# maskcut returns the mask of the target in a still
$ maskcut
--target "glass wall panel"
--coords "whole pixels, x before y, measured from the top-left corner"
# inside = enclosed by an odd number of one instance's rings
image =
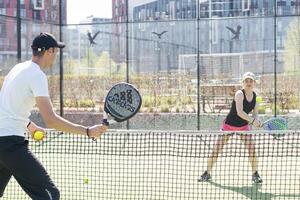
[[[16,21],[14,19],[2,16],[0,18],[0,64],[1,62],[0,71],[0,76],[5,76],[9,71],[17,62],[17,33],[16,29],[17,25]]]
[[[276,90],[277,98],[277,114],[291,116],[288,117],[290,129],[297,129],[299,125],[299,120],[296,119],[299,117],[300,103],[299,99],[300,95],[300,41],[300,17],[277,17],[277,35],[276,39],[277,55],[277,92]]]
[[[274,67],[273,18],[269,17],[264,18],[258,17],[250,17],[246,18],[214,18],[210,20],[201,19],[199,35],[200,41],[200,72],[201,110],[201,129],[219,128],[226,115],[229,111],[234,95],[237,90],[242,88],[242,82],[241,78],[244,73],[248,71],[255,73],[258,79],[256,83],[256,93],[262,97],[263,101],[260,106],[260,113],[267,114],[271,114],[274,100]],[[278,66],[278,71],[282,71],[282,67]],[[214,123],[217,119],[218,123]]]
[[[126,73],[127,69],[126,60],[126,24],[92,24],[94,25],[68,26],[63,27],[63,37],[66,44],[64,51],[64,100],[65,112],[86,110],[99,112],[103,112],[103,104],[105,96],[109,89],[115,84],[119,82],[126,81]]]
[[[140,112],[147,114],[149,121],[149,126],[157,124],[157,128],[174,129],[196,129],[197,95],[197,65],[195,59],[189,60],[185,58],[196,54],[197,41],[196,34],[196,21],[172,22],[158,22],[130,23],[129,52],[129,67],[130,71],[129,76],[130,81],[137,85],[141,92],[143,97],[143,104]],[[137,123],[138,128],[147,128],[147,124],[143,123]],[[189,124],[181,123],[186,120],[190,121]],[[182,116],[186,119],[181,120]]]
[[[231,1],[164,0],[152,1],[135,1],[114,0],[112,4],[113,15],[112,22],[105,19],[91,18],[86,24],[76,25],[68,25],[63,21],[63,39],[67,46],[63,51],[64,91],[64,105],[66,110],[87,110],[102,111],[104,97],[108,89],[114,84],[121,81],[129,81],[139,88],[143,97],[143,104],[139,115],[130,121],[129,128],[182,129],[217,129],[229,110],[235,91],[241,88],[241,75],[249,70],[257,74],[256,92],[261,98],[259,112],[263,118],[277,114],[282,115],[298,114],[300,108],[298,80],[299,36],[299,12],[300,4],[295,1],[278,1],[274,10],[274,1],[241,0]],[[39,13],[35,8],[34,13],[24,12],[24,9],[33,9],[32,3],[21,2],[21,61],[31,59],[31,42],[36,35],[44,31],[51,32],[59,39],[58,13],[51,11],[50,7],[58,8],[58,1],[47,2],[46,9]],[[1,80],[17,62],[17,22],[14,2],[3,1],[0,5],[2,14],[0,18],[0,56],[1,66],[0,70]],[[58,54],[55,66],[47,70],[51,97],[56,111],[60,106],[60,62]],[[62,1],[64,21],[66,13],[66,1]],[[149,125],[140,122],[149,120]],[[121,127],[128,127],[124,122]],[[45,22],[38,23],[41,19]]]

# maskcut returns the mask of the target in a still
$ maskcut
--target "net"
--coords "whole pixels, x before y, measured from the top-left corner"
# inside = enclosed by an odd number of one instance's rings
[[[277,139],[267,131],[259,131],[233,134],[224,149],[212,171],[212,182],[198,182],[197,180],[206,169],[208,160],[217,138],[226,133],[213,131],[208,132],[202,131],[139,131],[117,130],[108,132],[102,136],[101,140],[94,142],[85,137],[71,135],[50,131],[44,143],[30,142],[30,147],[46,168],[61,192],[61,199],[67,200],[136,199],[228,199],[300,199],[300,139],[298,131],[281,131],[271,133],[285,135]],[[252,173],[248,158],[248,152],[245,148],[244,143],[240,141],[241,136],[252,140],[255,144],[255,150],[258,161],[258,171],[263,180],[262,185],[252,184],[251,179]],[[2,199],[21,200],[29,199],[13,179],[11,180]]]

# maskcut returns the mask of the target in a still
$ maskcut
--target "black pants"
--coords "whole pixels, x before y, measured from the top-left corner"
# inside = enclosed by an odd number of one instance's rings
[[[2,197],[6,186],[12,176],[13,176],[25,192],[34,200],[59,200],[60,196],[59,191],[40,162],[37,159],[31,152],[28,148],[28,141],[23,138],[25,137],[13,136],[7,136],[3,137],[0,137],[0,197]]]

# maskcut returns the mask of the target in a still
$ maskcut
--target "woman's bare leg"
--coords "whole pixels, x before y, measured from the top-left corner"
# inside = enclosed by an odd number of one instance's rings
[[[249,156],[248,156],[250,164],[251,164],[252,172],[254,173],[256,172],[258,167],[258,163],[255,151],[255,144],[251,135],[241,135],[241,140],[243,141],[246,148],[248,150]]]
[[[242,136],[241,137],[242,142],[243,141],[245,146],[248,151],[249,155],[249,161],[251,165],[252,171],[252,181],[257,184],[261,184],[262,182],[262,180],[259,174],[258,173],[257,168],[258,170],[258,162],[255,151],[255,144],[251,135],[244,135]]]
[[[217,160],[219,155],[222,151],[224,147],[228,142],[229,139],[231,135],[220,135],[217,140],[215,144],[214,143],[213,151],[208,160],[207,167],[207,172],[210,173],[211,173],[213,167]]]

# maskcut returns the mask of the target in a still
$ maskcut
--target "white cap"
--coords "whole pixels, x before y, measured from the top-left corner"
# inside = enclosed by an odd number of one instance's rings
[[[246,80],[247,78],[251,79],[255,81],[256,79],[255,75],[253,75],[255,74],[251,72],[248,72],[244,73],[244,74],[242,78],[242,81]]]

